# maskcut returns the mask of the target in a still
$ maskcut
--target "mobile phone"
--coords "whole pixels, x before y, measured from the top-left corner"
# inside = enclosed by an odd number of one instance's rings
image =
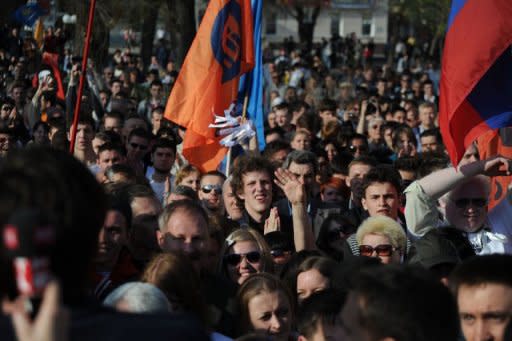
[[[39,308],[44,290],[52,278],[51,269],[51,252],[55,245],[55,230],[46,215],[37,209],[20,209],[13,212],[7,224],[3,226],[2,237],[3,246],[6,251],[7,260],[11,267],[13,283],[12,288],[16,297],[21,295],[30,299],[31,307],[31,313],[35,316]]]

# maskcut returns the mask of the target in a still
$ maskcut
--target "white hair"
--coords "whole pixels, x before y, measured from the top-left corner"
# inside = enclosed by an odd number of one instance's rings
[[[103,305],[115,308],[122,302],[126,308],[123,310],[135,313],[154,313],[171,312],[171,306],[166,296],[162,291],[152,284],[140,282],[130,282],[119,287],[109,294],[105,299]]]

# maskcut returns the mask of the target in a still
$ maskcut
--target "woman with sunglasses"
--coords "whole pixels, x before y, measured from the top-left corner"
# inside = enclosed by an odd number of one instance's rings
[[[407,238],[404,230],[397,221],[385,216],[376,216],[366,219],[359,227],[356,234],[356,239],[359,246],[359,252],[361,256],[372,257],[378,257],[383,264],[395,264],[402,263],[407,249]]]
[[[242,228],[234,231],[226,238],[220,254],[221,256],[218,268],[219,273],[235,283],[242,284],[251,274],[265,272],[272,272],[273,268],[272,263],[273,265],[269,247],[262,236],[255,230],[251,228]]]
[[[294,306],[292,296],[282,282],[276,277],[267,273],[252,274],[241,286],[238,292],[238,304],[240,316],[239,333],[242,335],[252,332],[257,332],[268,336],[268,340],[281,341],[285,341],[296,340],[297,338],[292,331],[292,327],[294,320],[293,308]]]

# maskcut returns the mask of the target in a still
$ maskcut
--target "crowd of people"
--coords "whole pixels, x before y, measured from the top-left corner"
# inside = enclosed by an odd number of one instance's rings
[[[85,91],[80,99],[77,95],[82,60],[72,55],[60,30],[48,29],[41,44],[15,27],[5,27],[0,38],[0,223],[3,229],[0,290],[4,300],[0,326],[2,339],[35,340],[172,340],[402,340],[512,340],[512,255],[512,235],[496,228],[487,217],[491,177],[512,175],[510,159],[497,155],[481,160],[477,143],[470,144],[457,168],[451,165],[438,126],[438,71],[418,53],[414,60],[398,53],[391,64],[373,63],[373,42],[368,43],[360,57],[339,58],[348,46],[326,41],[313,51],[304,51],[290,41],[265,52],[265,149],[257,150],[257,143],[247,143],[226,169],[205,172],[182,157],[182,142],[187,129],[164,119],[166,99],[179,74],[174,60],[153,57],[149,66],[128,48],[114,52],[107,65],[87,64]],[[13,271],[12,236],[7,233],[23,210],[37,211],[23,222],[33,227],[43,224],[51,226],[55,234],[48,255],[51,280],[44,292],[20,297],[20,273]],[[69,153],[71,125],[76,101],[82,101],[73,153]],[[38,258],[38,249],[24,256],[28,260]],[[46,56],[56,56],[56,69]],[[35,302],[43,300],[38,313]]]

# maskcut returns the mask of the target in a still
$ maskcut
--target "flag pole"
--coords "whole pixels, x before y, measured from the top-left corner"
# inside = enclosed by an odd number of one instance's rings
[[[94,15],[96,0],[90,0],[89,13],[88,21],[87,26],[86,36],[84,44],[82,61],[80,78],[73,119],[73,122],[71,128],[70,153],[73,154],[75,145],[77,130],[77,125],[78,123],[82,97],[87,67],[87,63],[90,46],[90,42],[91,38]]]

